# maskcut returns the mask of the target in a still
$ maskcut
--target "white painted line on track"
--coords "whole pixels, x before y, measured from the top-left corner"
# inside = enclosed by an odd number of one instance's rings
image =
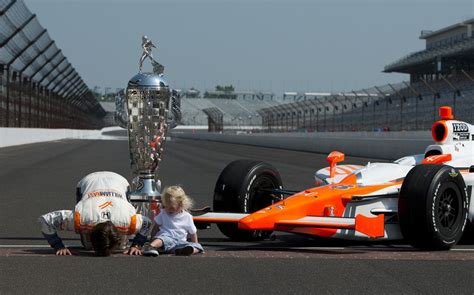
[[[52,248],[48,245],[0,245],[0,248]]]
[[[273,247],[271,248],[265,248],[263,249],[276,250],[374,250],[383,249],[387,251],[391,251],[391,250],[395,251],[399,250],[412,251],[417,251],[417,249],[413,248],[414,249],[408,248],[402,248],[370,247]],[[474,248],[456,248],[455,249],[451,249],[448,251],[474,251]],[[259,249],[257,248],[249,248],[252,250]]]
[[[269,250],[337,250],[352,249],[354,248],[342,247],[266,247],[268,248],[263,248],[261,249]],[[255,249],[259,249],[261,248],[254,248],[250,247],[250,249],[255,250]]]
[[[474,251],[474,248],[457,248],[455,249],[450,249],[450,251]]]

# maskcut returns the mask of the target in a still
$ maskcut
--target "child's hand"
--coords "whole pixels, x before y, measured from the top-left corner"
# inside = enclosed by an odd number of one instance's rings
[[[197,233],[190,235],[190,240],[195,243],[199,243],[198,240]]]
[[[69,249],[65,248],[60,248],[62,249],[58,249],[56,252],[56,255],[59,256],[65,256],[72,255]]]
[[[137,247],[135,246],[130,247],[128,250],[127,250],[123,252],[124,254],[129,255],[142,255],[142,254],[141,250]]]

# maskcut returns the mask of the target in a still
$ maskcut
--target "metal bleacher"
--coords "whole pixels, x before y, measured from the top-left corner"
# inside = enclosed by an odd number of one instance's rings
[[[263,120],[264,128],[271,132],[278,131],[351,131],[372,130],[378,123],[380,117],[377,113],[377,109],[380,105],[379,101],[389,95],[396,90],[402,88],[401,83],[395,85],[375,87],[348,92],[330,93],[294,93],[293,95],[299,97],[301,101],[283,104],[259,110]]]
[[[225,98],[191,98],[181,97],[181,108],[183,115],[182,123],[185,125],[206,125],[208,121],[207,115],[202,111],[205,109],[212,108],[216,108],[223,113],[223,124],[226,126],[261,126],[262,120],[258,111],[259,109],[276,105],[281,103],[281,101],[276,99],[270,100],[266,100],[251,98],[223,99]]]

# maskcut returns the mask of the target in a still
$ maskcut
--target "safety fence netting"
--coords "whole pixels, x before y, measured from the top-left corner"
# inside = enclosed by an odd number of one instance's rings
[[[37,16],[30,11],[22,0],[0,0],[0,127],[66,128],[85,129],[96,129],[103,126],[102,119],[106,113],[79,74],[39,22]]]

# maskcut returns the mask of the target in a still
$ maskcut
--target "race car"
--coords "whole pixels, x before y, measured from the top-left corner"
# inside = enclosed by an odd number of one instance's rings
[[[439,111],[441,119],[432,125],[432,134],[435,144],[429,145],[423,154],[408,156],[389,163],[369,163],[365,166],[351,165],[336,165],[344,161],[344,153],[332,151],[327,158],[330,166],[315,172],[315,186],[301,191],[290,191],[283,189],[279,172],[271,164],[250,160],[238,160],[227,165],[218,178],[215,189],[212,211],[193,217],[198,228],[204,228],[214,222],[224,235],[234,240],[255,240],[268,238],[273,231],[278,231],[349,240],[405,240],[414,247],[435,250],[447,250],[457,244],[463,234],[473,235],[472,225],[474,221],[473,191],[474,181],[474,126],[454,119],[451,107],[443,106]]]

